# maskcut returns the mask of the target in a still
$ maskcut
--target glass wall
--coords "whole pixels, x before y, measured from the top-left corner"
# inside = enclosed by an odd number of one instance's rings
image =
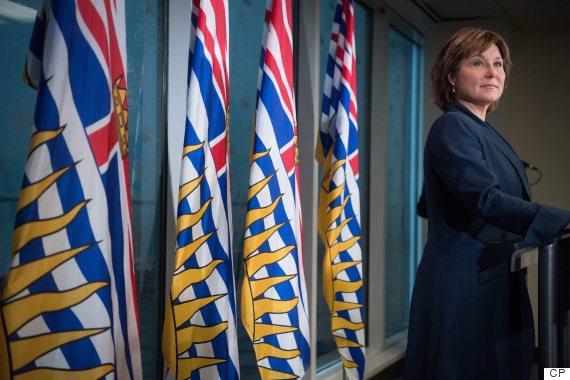
[[[35,107],[36,91],[24,84],[22,80],[22,75],[36,13],[35,8],[37,1],[18,1],[12,14],[8,15],[2,12],[0,16],[0,65],[2,72],[0,78],[0,135],[4,137],[0,141],[0,273],[0,277],[4,277],[8,270],[11,258],[11,242],[15,219],[18,196],[22,183],[25,162],[28,151],[28,146],[33,126],[33,118]]]
[[[161,347],[162,325],[164,302],[164,259],[162,253],[164,249],[165,217],[165,187],[166,121],[163,87],[165,76],[163,65],[166,54],[165,48],[164,23],[165,17],[164,2],[157,0],[126,0],[126,11],[128,73],[130,169],[135,277],[137,286],[143,370],[144,379],[157,379],[161,377],[162,370]]]
[[[243,278],[243,249],[245,233],[245,220],[249,182],[249,155],[251,148],[251,138],[254,120],[257,83],[265,9],[265,1],[254,1],[240,0],[229,2],[230,36],[230,87],[231,91],[230,102],[230,167],[232,202],[234,263],[236,284],[237,305],[239,310],[240,297]],[[243,326],[238,311],[238,336],[240,371],[241,379],[259,379],[259,373],[252,344]]]
[[[372,11],[360,1],[355,1],[355,48],[356,56],[358,124],[359,132],[359,177],[362,240],[360,240],[363,256],[364,279],[366,279],[366,264],[368,252],[368,209],[370,170],[369,166],[370,117],[370,98],[372,39]],[[340,359],[331,331],[330,314],[322,292],[322,268],[321,264],[324,253],[324,248],[319,239],[318,248],[319,260],[317,278],[317,348],[318,368]],[[320,89],[319,96],[321,96],[330,43],[330,39],[335,11],[337,4],[337,0],[321,0],[320,46]]]
[[[420,46],[392,26],[389,33],[388,84],[388,114],[386,200],[386,263],[386,320],[385,333],[387,338],[406,329],[408,325],[409,304],[418,254],[419,222],[416,212],[416,202],[418,198],[418,180],[420,132],[419,116],[420,112],[418,99],[420,93],[419,84],[421,79]]]

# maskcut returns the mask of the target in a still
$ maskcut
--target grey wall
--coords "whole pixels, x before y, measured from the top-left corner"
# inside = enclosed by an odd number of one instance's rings
[[[513,58],[514,62],[512,82],[508,90],[508,96],[505,106],[507,110],[506,136],[521,156],[541,169],[543,173],[543,180],[532,188],[534,200],[570,209],[570,134],[570,120],[567,113],[570,108],[570,73],[568,65],[570,54],[566,44],[570,37],[570,26],[563,28],[552,28],[514,29],[512,34]]]

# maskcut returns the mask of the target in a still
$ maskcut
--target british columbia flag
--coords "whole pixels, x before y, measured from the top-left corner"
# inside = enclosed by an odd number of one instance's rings
[[[319,234],[325,247],[325,255],[323,265],[323,290],[331,315],[331,329],[349,379],[362,379],[364,375],[365,357],[365,342],[364,338],[362,256],[359,240],[361,235],[360,220],[360,203],[358,181],[358,139],[356,77],[356,63],[353,0],[338,0],[332,31],[323,92],[321,125],[316,154],[317,159],[323,167],[320,193],[318,223]]]
[[[239,371],[236,326],[235,294],[232,255],[231,203],[228,160],[229,118],[228,6],[227,0],[192,0],[188,79],[187,110],[177,213],[177,241],[174,269],[163,332],[163,354],[170,371],[175,374],[177,379],[239,379]]]
[[[25,75],[27,82],[38,91],[33,130],[17,212],[12,245],[13,258],[1,299],[0,356],[0,379],[58,379],[62,378],[85,379],[142,379],[136,296],[134,283],[129,188],[126,77],[125,3],[119,0],[79,1],[46,1],[39,8],[30,46]]]
[[[292,9],[291,0],[268,0],[265,15],[265,25],[259,73],[255,123],[250,160],[250,172],[244,248],[244,277],[241,300],[241,311],[242,321],[253,344],[259,370],[263,379],[291,379],[302,377],[309,363],[310,350],[309,341],[308,309],[301,241],[302,235],[297,144],[296,110],[294,93],[292,23]]]

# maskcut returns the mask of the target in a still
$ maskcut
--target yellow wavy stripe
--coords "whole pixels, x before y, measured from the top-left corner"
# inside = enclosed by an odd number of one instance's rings
[[[186,183],[179,188],[179,194],[178,203],[179,203],[184,199],[198,187],[204,176],[204,174],[201,174],[200,176]]]
[[[260,366],[258,366],[259,371],[262,379],[267,380],[291,379],[297,379],[298,377],[296,375],[278,371],[268,368]]]
[[[348,217],[350,218],[345,219],[336,227],[327,231],[326,230],[327,243],[330,247],[337,240],[341,233],[343,228],[354,218],[352,217]]]
[[[32,283],[36,281],[44,275],[68,260],[74,257],[94,245],[90,244],[56,253],[45,257],[10,269],[8,273],[3,292],[3,299],[6,300],[28,287]]]
[[[176,347],[176,334],[175,330],[174,321],[172,301],[169,296],[167,297],[165,311],[163,327],[162,334],[162,353],[166,364],[171,372],[175,373],[176,369],[177,356]]]
[[[95,335],[108,330],[108,328],[101,328],[97,329],[90,329],[52,333],[11,341],[9,342],[13,366],[13,370],[16,371],[48,352],[65,344],[71,342]]]
[[[266,252],[260,253],[254,256],[250,256],[246,261],[247,273],[253,275],[261,268],[269,264],[277,262],[289,254],[296,246],[292,245],[291,246],[287,246],[273,252]]]
[[[202,357],[195,358],[183,358],[178,360],[178,368],[177,379],[186,379],[190,378],[193,371],[206,367],[219,364],[228,361],[225,359],[208,358]]]
[[[296,277],[296,275],[289,275],[285,276],[277,276],[269,277],[257,280],[250,280],[251,292],[253,298],[256,298],[272,287]]]
[[[222,294],[220,295],[215,295],[202,298],[195,299],[185,302],[180,303],[174,306],[174,312],[176,323],[177,328],[188,321],[197,311],[222,297],[226,296],[226,294]]]
[[[321,194],[320,199],[321,203],[324,207],[321,209],[325,212],[323,213],[326,214],[328,208],[331,203],[341,195],[344,191],[344,183],[342,183],[338,186],[331,190],[327,189],[321,189]]]
[[[253,185],[249,187],[248,194],[248,201],[250,200],[260,192],[270,180],[274,177],[275,173],[272,173],[272,174],[260,181]]]
[[[246,274],[242,282],[241,301],[241,306],[240,311],[242,322],[250,340],[254,341],[254,310],[253,299],[251,293],[250,283]],[[247,268],[244,268],[247,275]]]
[[[208,239],[208,238],[212,236],[214,232],[212,232],[202,236],[188,244],[180,248],[176,249],[175,260],[175,270],[177,270],[184,265],[184,264]]]
[[[253,162],[254,162],[258,159],[267,155],[270,151],[270,149],[267,150],[262,152],[254,153],[250,155],[249,165],[251,166]]]
[[[273,235],[273,233],[286,224],[284,223],[280,223],[258,234],[250,236],[244,239],[244,259],[246,259],[254,252]]]
[[[332,311],[335,312],[343,311],[348,310],[357,309],[361,307],[362,307],[362,305],[358,303],[347,302],[335,300],[334,303],[334,307]]]
[[[333,190],[334,194],[328,193],[328,194],[322,189],[319,199],[318,214],[318,223],[317,227],[319,235],[321,239],[326,246],[327,240],[326,233],[327,231],[335,221],[334,215],[332,215],[328,209],[330,204],[336,199],[335,196],[339,195],[343,192],[343,185]]]
[[[7,342],[5,330],[2,323],[2,311],[0,308],[0,379],[10,379],[11,365],[9,361]]]
[[[332,261],[330,258],[330,248],[325,244],[325,253],[322,264],[322,280],[323,294],[330,311],[332,312],[333,303],[334,297],[334,284],[333,284],[335,276],[333,276],[333,268]]]
[[[255,331],[254,335],[255,339],[253,340],[257,341],[267,336],[280,334],[292,332],[298,330],[298,328],[290,326],[275,325],[271,324],[256,323],[254,327]]]
[[[213,326],[191,326],[181,329],[177,333],[178,353],[179,355],[189,350],[192,345],[211,341],[228,328],[228,322],[223,322]]]
[[[75,165],[71,165],[66,167],[48,175],[42,179],[21,189],[20,193],[17,208],[17,212],[33,202],[38,199],[41,194],[54,183],[65,173]]]
[[[333,336],[334,340],[335,339],[337,347],[340,348],[358,348],[363,346],[357,342],[341,337],[334,335]]]
[[[183,291],[190,286],[194,284],[202,281],[209,277],[211,274],[220,263],[223,263],[223,260],[214,260],[205,266],[200,268],[195,268],[187,269],[173,276],[171,290],[171,295],[173,299],[178,298]]]
[[[358,368],[359,366],[357,363],[346,358],[341,355],[341,358],[343,362],[344,367],[347,368]]]
[[[331,262],[335,260],[339,253],[344,252],[351,248],[353,246],[360,240],[360,236],[355,236],[345,241],[341,241],[331,246],[330,247],[331,258]]]
[[[200,221],[203,215],[210,205],[213,198],[208,199],[198,211],[194,213],[180,215],[177,219],[177,231],[178,233],[182,231],[195,225],[199,221]]]
[[[330,177],[331,173],[331,163],[332,159],[333,149],[329,149],[329,150],[326,156],[324,156],[324,151],[321,152],[320,157],[317,154],[317,159],[321,164],[323,166],[322,171],[322,182],[329,177]],[[319,146],[322,150],[322,144],[318,138],[318,148]],[[318,160],[320,159],[318,158],[322,158],[322,162]]]
[[[46,142],[55,138],[61,134],[65,128],[65,125],[55,130],[41,131],[36,132],[32,135],[29,148],[30,153],[36,149],[40,145]]]
[[[327,230],[333,222],[341,215],[345,208],[348,202],[351,197],[351,194],[350,194],[346,196],[346,197],[342,203],[342,204],[331,209],[327,214],[327,223],[330,223],[326,226]]]
[[[335,280],[334,281],[334,287],[335,293],[342,292],[346,293],[350,293],[355,292],[362,287],[363,280],[353,281],[346,281],[337,279]]]
[[[337,264],[333,264],[331,270],[331,272],[332,278],[336,278],[340,272],[354,266],[358,265],[361,261],[352,261],[348,262],[342,262]]]
[[[330,169],[323,178],[322,184],[325,189],[329,189],[330,187],[330,183],[332,179],[334,176],[335,172],[345,164],[346,160],[342,159],[343,160],[338,160],[336,161],[332,164]]]
[[[262,299],[253,301],[254,305],[254,315],[255,320],[268,313],[286,313],[290,311],[295,308],[299,301],[297,297],[290,300],[278,300],[267,298]]]
[[[84,380],[97,380],[115,371],[113,364],[105,364],[100,366],[89,369],[79,370],[69,370],[50,368],[38,368],[14,376],[13,380],[39,380],[37,379],[46,380],[50,379],[57,380],[75,380],[79,379]]]
[[[182,155],[185,156],[188,154],[198,150],[202,148],[204,144],[205,143],[201,143],[197,144],[192,144],[184,146]]]
[[[331,177],[330,168],[330,163],[327,162],[323,167],[322,172],[321,185],[320,183],[321,189],[321,194],[328,194],[329,188],[325,185],[330,184],[330,175]]]
[[[66,226],[72,221],[88,202],[89,201],[82,201],[74,207],[68,212],[58,217],[25,223],[15,228],[13,235],[12,253],[15,253],[27,244],[27,243],[36,238],[48,235],[60,230]]]
[[[325,161],[326,159],[324,155],[324,151],[321,140],[320,138],[317,138],[317,146],[315,154],[315,159],[323,166],[325,165]]]
[[[103,287],[108,286],[107,282],[96,282],[83,285],[71,290],[51,293],[39,293],[28,296],[3,305],[4,315],[11,318],[4,318],[9,336],[22,326],[34,318],[44,313],[61,310],[77,304],[83,301],[89,297],[95,292]]]
[[[333,316],[331,319],[331,330],[334,331],[344,329],[355,331],[364,328],[364,323],[356,323],[342,317],[337,316]]]
[[[254,348],[256,353],[256,357],[258,361],[268,357],[273,357],[281,359],[290,359],[296,357],[300,355],[300,351],[298,349],[290,350],[285,350],[267,343],[255,343]]]
[[[280,194],[273,202],[272,204],[266,207],[254,209],[247,211],[246,216],[246,230],[253,223],[258,220],[262,219],[273,213],[278,204],[282,197]]]

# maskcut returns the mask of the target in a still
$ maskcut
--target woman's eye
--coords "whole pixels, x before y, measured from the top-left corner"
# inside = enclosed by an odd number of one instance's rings
[[[503,67],[503,63],[501,62],[495,62],[495,67]]]
[[[483,62],[478,60],[476,61],[475,62],[474,60],[473,65],[478,67],[483,65]]]

